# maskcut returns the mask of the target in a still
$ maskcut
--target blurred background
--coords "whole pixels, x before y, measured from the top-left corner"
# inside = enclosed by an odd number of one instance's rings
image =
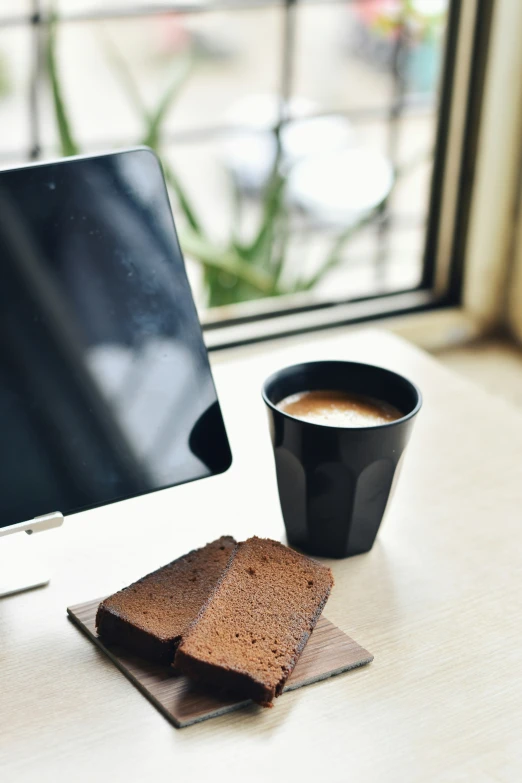
[[[126,0],[0,0],[0,166],[140,144],[150,144],[162,158],[192,287],[203,322],[208,323],[414,289],[421,284],[438,108],[439,85],[448,11],[448,0],[310,0],[229,2],[206,0],[161,5],[144,0],[135,7]]]

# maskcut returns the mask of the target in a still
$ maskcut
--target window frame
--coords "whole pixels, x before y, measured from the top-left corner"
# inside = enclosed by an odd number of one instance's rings
[[[441,80],[440,100],[422,278],[419,288],[335,302],[276,308],[267,313],[255,312],[240,317],[204,323],[203,329],[208,350],[221,350],[273,339],[292,337],[324,329],[394,318],[404,327],[404,316],[412,314],[414,324],[418,324],[418,315],[443,310],[456,312],[462,307],[464,295],[464,262],[466,254],[485,86],[494,9],[499,0],[452,0],[449,9],[444,64]],[[454,332],[458,339],[467,339],[478,334],[475,323],[464,328],[459,314]],[[411,328],[406,326],[406,333],[413,337]]]

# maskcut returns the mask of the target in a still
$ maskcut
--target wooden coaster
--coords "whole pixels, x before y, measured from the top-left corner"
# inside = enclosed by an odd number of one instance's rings
[[[105,646],[96,634],[95,619],[97,608],[101,599],[67,608],[69,617],[112,661],[122,672],[152,703],[169,721],[179,728],[233,711],[247,705],[250,701],[229,700],[211,695],[185,677],[176,675],[170,667],[147,662],[115,646]],[[321,617],[285,687],[284,693],[370,663],[374,657],[324,617]]]

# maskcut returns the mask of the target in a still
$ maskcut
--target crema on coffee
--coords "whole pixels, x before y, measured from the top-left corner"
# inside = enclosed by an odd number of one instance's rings
[[[343,391],[327,390],[317,390],[300,392],[289,396],[280,401],[277,407],[284,412],[297,418],[317,424],[338,427],[365,427],[382,425],[396,420],[404,416],[401,412],[389,403],[370,397]]]

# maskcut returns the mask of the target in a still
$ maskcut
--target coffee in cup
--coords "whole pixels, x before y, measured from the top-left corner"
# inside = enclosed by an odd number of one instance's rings
[[[387,402],[363,395],[340,390],[314,390],[295,393],[288,396],[278,403],[277,407],[284,412],[299,419],[327,426],[344,427],[361,427],[376,426],[388,423],[401,418],[403,414],[394,406]]]

